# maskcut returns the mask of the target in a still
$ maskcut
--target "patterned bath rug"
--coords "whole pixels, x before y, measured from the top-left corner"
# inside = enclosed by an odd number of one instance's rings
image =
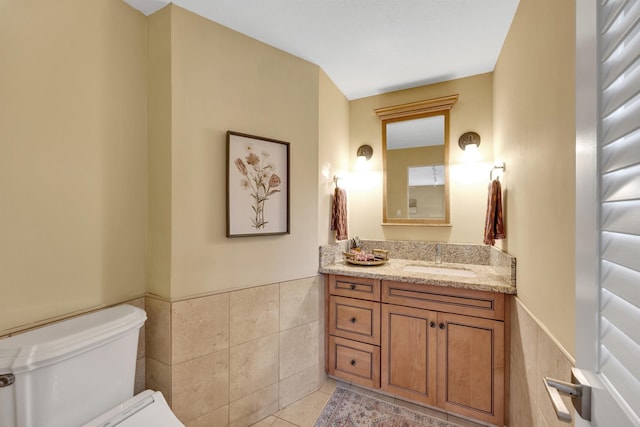
[[[314,427],[460,427],[455,424],[412,411],[408,409],[364,395],[348,389],[337,387],[323,411],[317,420]]]

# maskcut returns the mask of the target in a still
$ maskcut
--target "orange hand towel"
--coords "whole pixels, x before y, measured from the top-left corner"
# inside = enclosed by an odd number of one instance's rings
[[[488,245],[494,245],[496,239],[505,239],[505,235],[504,222],[502,206],[502,194],[500,181],[496,179],[489,184],[489,189],[487,209],[484,236],[484,243]]]
[[[347,201],[346,190],[336,187],[333,200],[331,223],[330,229],[336,231],[336,240],[344,240],[348,238],[347,223]]]

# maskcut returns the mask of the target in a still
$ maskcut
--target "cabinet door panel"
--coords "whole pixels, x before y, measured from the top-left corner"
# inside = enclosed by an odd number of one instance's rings
[[[426,310],[383,304],[382,309],[382,323],[381,386],[383,390],[417,401],[428,404],[436,404],[436,373],[437,355],[436,351],[437,335],[435,325],[437,313]]]
[[[438,324],[444,327],[439,329],[438,344],[438,405],[455,412],[499,425],[503,425],[504,371],[504,323],[497,321],[450,314],[440,313],[438,317]]]

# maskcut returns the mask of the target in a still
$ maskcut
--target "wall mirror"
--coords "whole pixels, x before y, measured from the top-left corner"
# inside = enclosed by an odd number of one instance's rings
[[[382,122],[382,144],[384,177],[383,182],[383,223],[396,224],[422,224],[445,225],[449,224],[449,184],[448,180],[449,112],[459,96],[454,95],[446,97],[378,109],[374,110]]]

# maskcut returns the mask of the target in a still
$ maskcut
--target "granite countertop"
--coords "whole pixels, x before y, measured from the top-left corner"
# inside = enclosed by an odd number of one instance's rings
[[[334,274],[415,283],[502,293],[509,294],[516,294],[516,287],[500,273],[494,266],[486,265],[445,263],[437,264],[432,262],[404,259],[396,259],[392,258],[387,263],[376,266],[364,266],[354,265],[341,261],[321,266],[318,272],[326,274]],[[436,271],[432,272],[406,271],[407,267],[411,268],[416,266],[429,267],[443,269],[453,269],[464,270],[461,275],[442,274]]]

